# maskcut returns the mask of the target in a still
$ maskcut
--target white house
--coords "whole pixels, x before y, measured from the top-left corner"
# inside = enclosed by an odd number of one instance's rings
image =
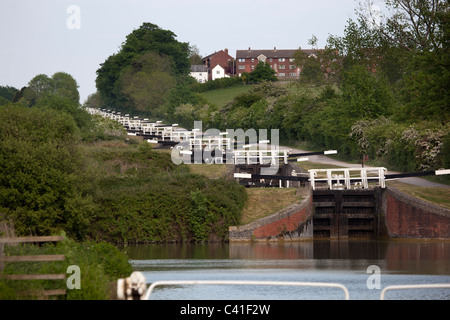
[[[208,67],[205,65],[192,65],[190,75],[196,79],[199,83],[204,83],[208,81]]]
[[[229,78],[229,74],[228,76],[225,72],[225,69],[221,66],[220,65],[216,65],[212,70],[212,80],[223,78]]]

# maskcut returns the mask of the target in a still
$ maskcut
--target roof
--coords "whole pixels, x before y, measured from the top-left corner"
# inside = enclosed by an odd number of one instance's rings
[[[233,57],[229,55],[228,50],[229,49],[224,49],[226,50],[221,50],[217,52],[215,52],[206,56],[201,59],[204,60],[204,61],[209,59],[215,56],[216,55],[220,54],[225,55],[232,59],[234,59]]]
[[[192,65],[191,68],[191,72],[208,72],[208,67],[205,65]]]
[[[267,58],[293,58],[295,53],[299,50],[298,49],[278,50],[279,49],[267,50],[254,50],[248,49],[250,50],[237,50],[236,53],[236,59],[251,58],[257,58],[262,54]],[[310,50],[301,50],[309,54],[311,54],[316,52],[318,50],[314,50],[312,49]]]

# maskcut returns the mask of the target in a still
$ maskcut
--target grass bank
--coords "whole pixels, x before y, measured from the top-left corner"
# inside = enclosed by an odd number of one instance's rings
[[[206,100],[219,107],[221,107],[227,103],[233,100],[237,95],[248,92],[252,87],[252,85],[242,85],[226,88],[211,90],[202,93]]]
[[[250,188],[245,191],[247,191],[248,199],[242,213],[241,225],[244,225],[273,214],[282,209],[290,205],[301,201],[301,197],[297,195],[297,188]]]
[[[433,204],[450,210],[450,193],[448,188],[421,187],[411,185],[397,181],[388,181],[387,184],[388,186],[392,186],[396,188],[402,192],[411,196]]]

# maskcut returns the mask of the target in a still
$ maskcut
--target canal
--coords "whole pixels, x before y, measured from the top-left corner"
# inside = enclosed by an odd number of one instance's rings
[[[410,241],[402,240],[390,241],[368,240],[316,240],[299,242],[250,242],[218,244],[192,244],[138,245],[124,247],[134,270],[143,272],[148,284],[157,281],[211,280],[242,281],[275,281],[340,283],[347,288],[350,300],[378,300],[383,288],[393,285],[450,283],[450,241]],[[337,288],[270,286],[214,285],[158,286],[150,296],[151,300],[336,300],[344,298],[343,290]],[[450,289],[440,288],[386,291],[385,299],[394,300],[450,300]]]

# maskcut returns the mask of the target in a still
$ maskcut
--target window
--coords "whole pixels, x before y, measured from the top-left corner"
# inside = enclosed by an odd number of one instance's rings
[[[285,69],[286,66],[284,65],[280,65],[279,64],[278,69]]]
[[[292,70],[296,69],[296,66],[294,65],[290,65],[290,69]]]
[[[220,70],[218,70],[217,69],[216,74],[220,74]]]
[[[285,62],[285,58],[279,58],[278,61],[281,62]]]
[[[278,76],[281,77],[285,77],[285,73],[278,73]]]
[[[299,75],[296,73],[290,73],[291,78],[292,77],[295,77]]]
[[[254,64],[253,66],[252,64],[251,69],[254,70],[255,68]]]
[[[295,62],[295,58],[290,58],[290,62]]]
[[[244,58],[245,59],[241,58],[237,61],[241,62],[245,62],[246,59]]]
[[[252,58],[252,62],[256,61],[254,60],[256,59]]]
[[[239,69],[244,70],[245,69],[245,65],[241,65],[240,64]]]

